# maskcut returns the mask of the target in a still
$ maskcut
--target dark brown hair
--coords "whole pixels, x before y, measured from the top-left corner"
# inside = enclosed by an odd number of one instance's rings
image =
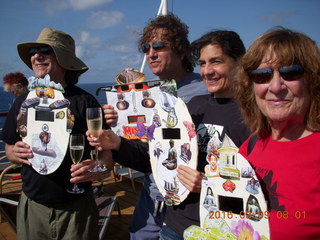
[[[184,69],[188,72],[192,72],[194,66],[191,59],[191,55],[189,50],[190,44],[188,37],[189,30],[188,26],[184,23],[176,16],[171,13],[167,15],[162,15],[150,20],[147,26],[143,29],[143,33],[140,39],[138,44],[140,53],[141,51],[142,53],[143,45],[148,42],[154,38],[157,30],[162,29],[164,30],[161,36],[162,40],[168,43],[173,52],[174,52],[180,56],[184,55],[182,62]]]
[[[201,49],[206,46],[211,44],[220,46],[222,50],[222,52],[232,58],[236,61],[244,55],[245,51],[245,47],[240,37],[237,33],[233,31],[223,30],[215,30],[217,31],[212,31],[205,34],[203,36],[196,40],[191,44],[192,54],[193,59],[197,64],[199,59]]]

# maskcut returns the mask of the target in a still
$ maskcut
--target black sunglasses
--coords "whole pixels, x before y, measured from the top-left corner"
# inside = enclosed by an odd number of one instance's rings
[[[49,46],[42,46],[40,47],[33,47],[29,49],[29,52],[30,56],[34,56],[37,52],[41,52],[39,53],[46,55],[51,53],[52,51],[53,53],[53,49]]]
[[[133,83],[135,84],[121,85],[120,84],[121,92],[128,92],[132,90],[130,89],[134,89],[138,91],[141,90],[143,90],[144,86],[143,83]]]
[[[164,42],[157,41],[153,43],[151,44],[153,45],[151,45],[147,43],[142,46],[142,49],[143,53],[147,53],[150,49],[151,47],[156,51],[160,50],[166,47],[166,43]]]
[[[286,66],[282,67],[278,69],[280,75],[284,80],[289,81],[296,80],[304,76],[304,69],[301,65],[297,64],[296,65]],[[274,69],[268,68],[264,68],[262,69],[258,69],[251,71],[249,75],[251,80],[255,83],[260,84],[267,83],[272,79],[274,71]]]

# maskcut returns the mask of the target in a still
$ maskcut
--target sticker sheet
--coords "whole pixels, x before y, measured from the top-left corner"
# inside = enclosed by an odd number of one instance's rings
[[[167,205],[176,205],[183,201],[187,196],[189,192],[179,181],[176,175],[176,169],[179,164],[185,165],[195,169],[197,164],[197,142],[195,129],[191,117],[185,104],[181,99],[177,97],[177,88],[174,80],[159,80],[144,82],[141,74],[137,71],[133,69],[126,69],[117,76],[116,80],[120,85],[105,86],[99,89],[106,91],[107,103],[114,106],[118,114],[118,122],[110,127],[118,135],[133,140],[141,141],[149,144],[150,160],[155,181],[160,191],[164,197]]]
[[[269,224],[268,220],[269,216],[265,199],[255,172],[249,163],[242,155],[238,153],[238,149],[229,137],[226,135],[221,144],[218,148],[211,139],[208,144],[207,155],[208,164],[205,168],[205,177],[202,183],[202,187],[200,201],[200,216],[201,226],[192,226],[185,230],[184,235],[185,239],[194,239],[198,236],[215,239],[240,239],[245,236],[245,239],[269,239]]]
[[[34,157],[28,160],[32,163],[32,167],[40,174],[45,175],[53,173],[61,164],[68,148],[69,136],[73,126],[74,117],[70,112],[68,108],[70,104],[69,100],[65,99],[63,95],[63,90],[62,86],[51,81],[49,75],[46,75],[44,79],[42,79],[31,77],[29,80],[29,89],[30,91],[26,99],[21,105],[20,112],[17,117],[18,126],[18,130],[24,142],[28,143],[32,150]]]

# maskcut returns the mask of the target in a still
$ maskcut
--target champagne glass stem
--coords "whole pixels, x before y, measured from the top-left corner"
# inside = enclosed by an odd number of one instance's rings
[[[98,152],[98,148],[96,145],[95,150],[95,163],[98,168],[99,166],[99,159]]]

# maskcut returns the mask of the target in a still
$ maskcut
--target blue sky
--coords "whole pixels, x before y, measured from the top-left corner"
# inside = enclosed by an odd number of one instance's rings
[[[0,0],[0,29],[1,33],[0,42],[0,73],[1,79],[8,72],[22,71],[27,77],[32,76],[32,72],[22,62],[17,54],[16,45],[21,42],[34,41],[44,27],[50,27],[64,31],[72,35],[76,41],[77,55],[89,66],[90,70],[80,77],[80,83],[99,83],[103,84],[113,83],[116,75],[128,66],[140,70],[143,57],[137,50],[137,40],[143,28],[150,19],[156,17],[161,0]],[[193,41],[208,31],[215,29],[224,29],[237,31],[248,48],[258,35],[275,26],[279,25],[299,31],[308,35],[320,45],[320,0],[314,0],[224,0],[220,1],[210,0],[168,0],[168,10],[176,15],[189,26],[189,40]],[[154,77],[146,65],[145,70],[147,81]]]

